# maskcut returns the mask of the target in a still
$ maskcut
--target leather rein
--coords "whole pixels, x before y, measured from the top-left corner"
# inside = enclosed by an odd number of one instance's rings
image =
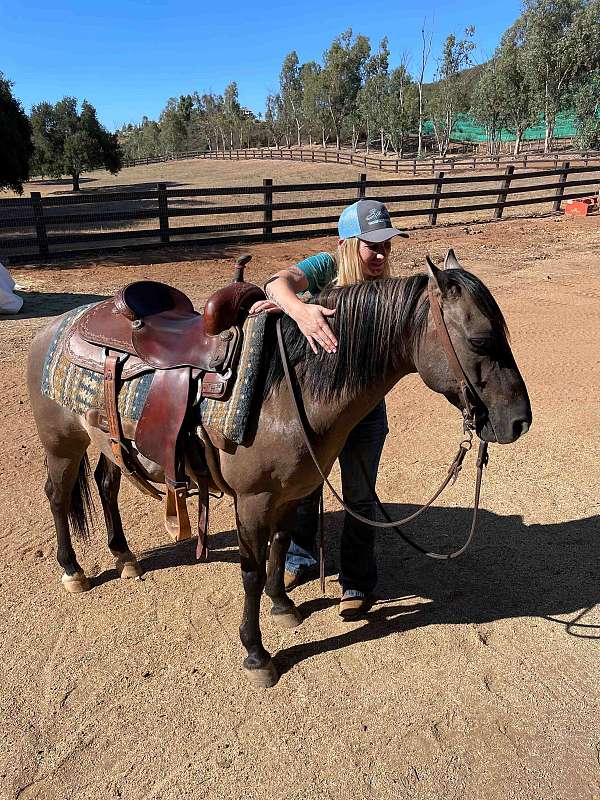
[[[464,553],[474,539],[479,505],[483,470],[488,461],[488,443],[480,440],[476,464],[476,482],[471,527],[465,543],[458,549],[449,553],[439,553],[427,550],[406,536],[398,527],[408,524],[422,514],[440,495],[449,483],[457,480],[466,454],[471,450],[476,421],[476,407],[472,400],[474,392],[457,356],[446,326],[439,301],[429,282],[428,296],[437,335],[459,386],[459,394],[462,402],[463,424],[463,437],[445,478],[427,502],[415,512],[399,520],[392,521],[376,493],[373,484],[370,488],[379,508],[387,522],[381,522],[364,517],[348,507],[322,470],[308,436],[304,425],[296,391],[292,379],[289,363],[281,329],[281,317],[277,321],[277,335],[279,349],[287,385],[305,444],[320,475],[346,512],[361,522],[377,528],[394,529],[410,546],[430,558],[441,560],[449,560],[457,557]],[[324,591],[324,574],[322,565],[321,572],[321,586]],[[323,552],[322,531],[321,532],[321,552]]]

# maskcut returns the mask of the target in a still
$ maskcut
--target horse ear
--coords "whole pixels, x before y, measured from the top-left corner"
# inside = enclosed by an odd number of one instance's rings
[[[454,250],[451,247],[448,251],[444,261],[444,269],[463,269],[455,254]]]
[[[433,281],[441,290],[440,283],[440,277],[442,272],[433,262],[428,254],[426,255],[427,271],[430,280]]]

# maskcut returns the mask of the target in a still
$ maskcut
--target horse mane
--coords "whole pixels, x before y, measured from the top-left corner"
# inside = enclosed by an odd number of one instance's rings
[[[315,355],[297,325],[287,314],[282,316],[282,332],[289,361],[306,391],[319,401],[329,402],[344,396],[350,391],[363,391],[384,373],[399,366],[402,361],[411,358],[427,326],[429,299],[424,294],[428,281],[427,274],[418,274],[403,278],[389,278],[363,282],[343,287],[329,286],[308,302],[336,309],[336,314],[327,320],[338,341],[337,354],[328,354],[321,347]],[[463,270],[453,269],[444,271],[451,285],[456,285],[468,293],[496,330],[507,338],[508,332],[502,313],[490,292],[477,277]],[[263,399],[284,380],[284,373],[276,341],[275,319],[271,316],[266,332],[263,359]]]

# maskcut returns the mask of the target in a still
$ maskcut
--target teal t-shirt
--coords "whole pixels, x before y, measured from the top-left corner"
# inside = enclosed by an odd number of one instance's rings
[[[298,268],[305,274],[308,282],[308,290],[311,295],[316,295],[337,277],[337,265],[334,256],[325,252],[321,252],[305,259],[295,265]]]

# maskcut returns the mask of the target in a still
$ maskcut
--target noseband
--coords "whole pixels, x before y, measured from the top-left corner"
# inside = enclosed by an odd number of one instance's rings
[[[436,500],[450,482],[456,482],[466,455],[472,448],[472,439],[476,424],[476,406],[472,399],[477,396],[461,365],[449,335],[438,298],[429,284],[428,289],[428,296],[437,335],[459,386],[459,395],[462,401],[463,425],[463,437],[445,478],[429,500],[415,512],[399,520],[391,521],[370,480],[362,463],[362,468],[378,507],[388,522],[382,522],[366,518],[349,508],[323,472],[307,434],[291,374],[281,328],[281,316],[276,323],[279,350],[288,389],[306,447],[321,477],[347,513],[362,523],[378,528],[395,529],[396,533],[413,548],[430,558],[441,560],[449,560],[457,557],[466,551],[474,539],[482,478],[484,466],[488,463],[487,442],[480,440],[476,464],[477,471],[472,520],[469,534],[463,546],[456,550],[445,554],[428,551],[405,535],[399,528],[414,520]],[[324,573],[322,522],[321,520],[321,589],[325,592]]]

